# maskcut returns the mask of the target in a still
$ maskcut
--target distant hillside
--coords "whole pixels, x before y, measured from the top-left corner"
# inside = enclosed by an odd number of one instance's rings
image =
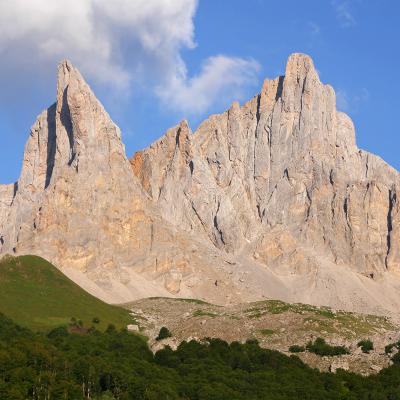
[[[132,321],[128,311],[119,307],[106,304],[86,292],[65,276],[51,264],[42,258],[34,256],[26,256],[14,257],[6,256],[0,262],[0,311],[11,318],[19,324],[35,330],[46,330],[69,323],[72,317],[82,321],[85,326],[90,327],[94,318],[98,318],[100,322],[96,325],[98,329],[104,330],[108,324],[113,324],[118,328],[124,327]]]

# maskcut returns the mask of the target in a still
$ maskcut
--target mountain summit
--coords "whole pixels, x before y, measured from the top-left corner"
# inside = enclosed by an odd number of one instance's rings
[[[400,305],[399,203],[396,199],[400,174],[378,157],[357,148],[353,124],[348,116],[336,110],[336,100],[333,88],[321,83],[310,56],[295,53],[289,57],[284,76],[265,81],[259,94],[242,106],[235,102],[226,113],[210,116],[193,134],[185,120],[147,148],[127,160],[118,129],[76,69],[67,61],[61,62],[58,72],[57,102],[39,116],[32,128],[25,152],[21,176],[16,184],[0,186],[0,253],[36,254],[47,258],[88,290],[109,301],[125,301],[144,296],[164,295],[201,298],[215,302],[224,303],[271,298],[331,306],[351,310],[384,313],[397,310]]]

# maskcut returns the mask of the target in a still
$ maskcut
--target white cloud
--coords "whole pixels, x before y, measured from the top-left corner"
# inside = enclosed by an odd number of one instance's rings
[[[56,63],[64,58],[68,58],[80,68],[84,75],[102,84],[108,84],[115,88],[128,91],[132,88],[139,87],[156,88],[162,99],[166,99],[178,109],[198,112],[206,109],[227,90],[234,94],[240,93],[240,87],[250,82],[256,69],[255,62],[223,56],[212,57],[205,62],[201,75],[192,78],[188,77],[186,65],[180,54],[183,49],[191,49],[195,48],[193,18],[197,8],[197,0],[13,0],[0,0],[0,55],[4,56],[2,64],[7,63],[8,70],[17,70],[22,66],[53,71]],[[189,101],[195,96],[199,96],[200,102]],[[232,79],[221,75],[221,73],[232,74]],[[185,106],[181,105],[181,100],[185,100]],[[233,87],[228,89],[230,83]]]
[[[332,5],[336,11],[336,15],[342,27],[345,28],[353,26],[357,23],[352,13],[350,5],[351,1],[349,0],[333,0]]]
[[[136,72],[139,76],[143,63],[152,61],[156,63],[163,61],[164,69],[172,68],[175,61],[180,62],[179,51],[182,46],[194,47],[193,37],[194,33],[193,18],[197,4],[197,0],[28,0],[0,0],[0,51],[9,53],[15,62],[20,62],[29,55],[33,63],[40,59],[42,64],[53,64],[66,57],[77,63],[84,73],[101,82],[111,82],[120,86],[128,85]]]
[[[160,97],[168,107],[181,110],[185,112],[196,114],[208,108],[214,101],[227,101],[231,99],[235,100],[241,98],[243,94],[243,88],[247,85],[257,83],[257,74],[260,68],[258,63],[252,59],[247,60],[239,58],[235,58],[219,55],[214,57],[210,57],[204,64],[199,74],[191,78],[188,78],[185,70],[178,74],[165,85],[158,87],[157,91]],[[220,98],[221,94],[224,98]]]

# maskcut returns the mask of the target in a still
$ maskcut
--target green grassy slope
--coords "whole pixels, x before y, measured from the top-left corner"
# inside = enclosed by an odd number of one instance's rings
[[[103,331],[109,324],[114,324],[118,329],[132,322],[129,312],[125,309],[107,304],[89,294],[68,278],[47,261],[37,256],[7,257],[0,260],[0,311],[12,319],[17,323],[35,330],[48,330],[61,325],[67,325],[73,317],[83,322],[85,327],[91,327],[93,318],[97,317],[101,322],[95,326]]]

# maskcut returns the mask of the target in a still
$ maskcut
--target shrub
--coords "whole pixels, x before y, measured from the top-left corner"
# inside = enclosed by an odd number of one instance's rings
[[[400,345],[400,341],[396,343],[392,343],[385,346],[385,353],[388,354],[392,353],[392,352],[394,348],[399,349]]]
[[[74,317],[73,316],[70,320],[70,324],[68,324],[72,327],[77,328],[82,328],[83,326],[83,321],[79,319],[79,320]]]
[[[272,335],[276,332],[274,330],[268,329],[261,329],[260,332],[261,334],[267,336]]]
[[[96,327],[92,325],[87,331],[88,334],[93,334],[97,332],[97,331]]]
[[[392,351],[394,347],[395,349],[396,345],[395,343],[392,343],[385,346],[385,352],[386,354],[390,354]]]
[[[48,338],[52,339],[58,337],[64,337],[68,336],[68,331],[66,327],[65,326],[62,326],[55,328],[48,333],[47,336]]]
[[[362,352],[367,354],[372,350],[374,349],[372,340],[367,339],[365,339],[358,342],[357,346],[360,347],[361,347]]]
[[[172,335],[170,331],[166,327],[162,327],[159,332],[158,336],[156,338],[157,342],[158,341],[168,338],[173,336]]]
[[[297,345],[293,345],[289,347],[289,352],[294,353],[298,353],[303,352],[305,351],[305,347],[303,346]]]
[[[306,349],[311,352],[318,355],[323,356],[334,356],[348,354],[350,353],[348,349],[346,347],[342,346],[332,346],[326,343],[326,341],[322,338],[318,338],[312,343],[311,341],[307,344]]]
[[[394,364],[399,365],[400,363],[400,352],[396,353],[391,359],[392,360]]]
[[[109,334],[116,333],[116,328],[114,324],[109,324],[107,327],[107,328],[105,332]]]

